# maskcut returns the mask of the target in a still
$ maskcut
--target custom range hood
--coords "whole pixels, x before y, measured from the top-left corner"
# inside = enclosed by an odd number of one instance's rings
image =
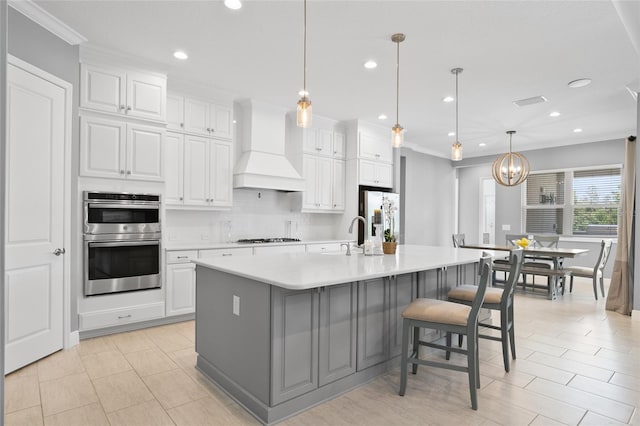
[[[285,152],[285,118],[286,110],[253,100],[245,100],[235,103],[235,114],[238,119],[237,137],[241,144],[241,153],[234,171],[234,188],[248,188],[271,189],[285,191],[304,191],[305,182],[287,158]]]

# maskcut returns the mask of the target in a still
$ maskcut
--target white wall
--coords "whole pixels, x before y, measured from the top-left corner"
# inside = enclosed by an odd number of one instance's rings
[[[233,206],[231,210],[219,211],[167,210],[164,231],[166,240],[170,242],[193,242],[197,241],[226,242],[225,222],[231,221],[231,241],[246,238],[288,237],[299,238],[306,241],[342,238],[338,231],[338,226],[343,214],[322,214],[300,213],[299,193],[289,193],[271,190],[243,189],[235,189],[233,195]],[[288,221],[295,222],[290,236],[288,234]]]
[[[409,244],[440,245],[451,246],[451,235],[454,231],[454,198],[455,170],[451,165],[450,160],[419,153],[408,149],[402,149],[401,156],[405,157],[401,179],[404,183],[404,187],[399,189],[404,203],[404,243]]]

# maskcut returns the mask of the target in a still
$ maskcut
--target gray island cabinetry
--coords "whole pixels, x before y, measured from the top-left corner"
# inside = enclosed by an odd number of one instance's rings
[[[401,346],[401,312],[415,297],[439,293],[438,288],[456,282],[461,270],[473,271],[474,264],[480,256],[480,251],[439,247],[401,246],[397,255],[373,257],[307,253],[267,255],[251,259],[250,263],[241,258],[221,258],[196,261],[196,337],[197,367],[263,423],[275,422],[357,386],[397,365]]]

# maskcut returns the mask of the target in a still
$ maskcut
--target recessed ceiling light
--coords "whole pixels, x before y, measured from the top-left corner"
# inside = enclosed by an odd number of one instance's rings
[[[572,88],[578,88],[583,87],[588,85],[593,81],[589,78],[583,78],[575,80],[568,82],[568,86]]]
[[[559,112],[555,111],[553,112],[552,112],[548,115],[551,117],[557,117],[561,115]]]
[[[173,54],[174,57],[181,60],[185,60],[188,59],[188,55],[183,51],[175,51]]]
[[[236,10],[241,8],[242,6],[242,4],[240,0],[224,0],[224,5],[229,9]]]
[[[451,96],[447,96],[443,98],[442,97],[442,101],[446,103],[449,103],[454,101],[455,99]]]
[[[457,134],[454,132],[450,132],[449,131],[448,136],[454,136]]]
[[[377,67],[377,63],[376,62],[372,60],[369,60],[364,63],[364,67],[367,69],[374,69]]]
[[[579,133],[583,131],[581,128],[577,128],[572,131],[575,133]]]
[[[378,117],[379,120],[386,120],[388,118],[387,115],[383,114],[380,114]]]
[[[479,143],[479,145],[477,146],[481,147],[485,147],[486,145],[486,143]]]

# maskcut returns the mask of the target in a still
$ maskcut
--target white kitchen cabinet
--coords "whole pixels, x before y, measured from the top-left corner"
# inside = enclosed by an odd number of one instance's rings
[[[122,121],[84,115],[81,119],[81,175],[86,176],[154,181],[163,181],[163,156],[165,132],[164,128],[132,123],[126,123]]]
[[[346,248],[342,247],[338,241],[334,243],[327,243],[307,244],[306,249],[307,253],[318,253],[333,252],[342,251],[346,252]]]
[[[309,155],[304,155],[303,162],[304,177],[306,181],[303,196],[303,209],[320,210],[327,210],[332,208],[332,184],[331,180],[332,170],[332,160],[328,158]]]
[[[345,161],[332,159],[325,157],[310,155],[304,155],[303,160],[303,173],[306,181],[302,207],[306,211],[340,211],[344,210],[345,198]]]
[[[341,211],[345,209],[345,197],[346,175],[346,162],[343,160],[332,160],[333,167],[332,180],[331,179],[332,187],[332,209],[335,210]]]
[[[172,132],[168,132],[165,141],[165,175],[166,183],[164,197],[165,204],[172,205],[176,204],[181,205],[184,199],[184,135]]]
[[[393,162],[393,150],[390,141],[364,132],[359,132],[358,151],[358,158],[391,163]]]
[[[374,161],[358,160],[359,168],[359,184],[362,185],[382,187],[386,187],[390,188],[393,187],[393,165]]]
[[[232,158],[233,152],[231,143],[197,136],[184,135],[183,199],[171,204],[201,207],[229,207],[232,203]]]
[[[180,131],[184,131],[184,97],[179,95],[171,94],[167,94],[167,129],[172,130]]]
[[[231,139],[233,134],[232,129],[232,124],[233,116],[231,107],[196,99],[185,97],[182,104],[175,98],[170,105],[174,110],[168,113],[175,121],[172,128],[180,129],[187,133],[209,136],[225,139]],[[182,105],[182,121],[177,121],[180,116],[179,106]]]
[[[210,249],[204,250],[199,250],[199,258],[202,259],[221,257],[226,257],[235,256],[233,257],[242,256],[249,256],[253,255],[253,247],[240,247],[238,248]]]
[[[83,331],[123,325],[143,321],[158,319],[165,316],[165,302],[159,302],[157,303],[149,303],[133,306],[82,313],[78,313],[79,321],[79,328]]]
[[[331,130],[319,128],[308,128],[304,129],[303,140],[303,149],[304,153],[309,154],[333,157],[336,158],[345,158],[345,138],[344,134],[335,132]]]
[[[104,66],[98,66],[82,63],[81,68],[81,97],[80,104],[81,108],[151,120],[166,121],[166,77],[152,74],[126,70],[121,68]]]
[[[171,316],[191,313],[195,312],[195,285],[196,279],[195,268],[195,264],[191,263],[181,263],[179,264],[171,264],[167,265],[166,282],[166,315]]]

